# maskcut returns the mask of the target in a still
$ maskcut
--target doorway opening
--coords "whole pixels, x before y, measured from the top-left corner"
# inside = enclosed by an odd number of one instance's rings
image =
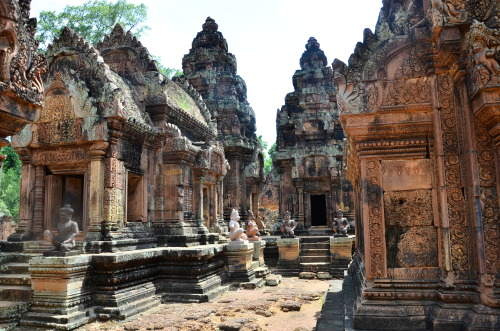
[[[203,208],[202,215],[206,227],[209,228],[211,223],[209,208],[209,198],[208,189],[209,188],[205,187],[203,189]]]
[[[145,204],[146,206],[145,199],[144,184],[143,177],[129,172],[127,179],[127,188],[126,221],[129,222],[146,222]]]
[[[322,195],[310,195],[311,209],[311,226],[326,226],[327,224],[326,201],[326,197],[323,193]]]
[[[72,218],[78,225],[80,231],[85,231],[83,226],[84,212],[83,208],[84,202],[84,174],[80,175],[48,175],[46,178],[46,188],[45,227],[53,231],[57,229],[57,224],[59,221],[60,208],[67,204],[69,204],[74,211]]]

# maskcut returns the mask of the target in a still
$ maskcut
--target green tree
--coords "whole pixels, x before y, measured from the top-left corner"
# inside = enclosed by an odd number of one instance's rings
[[[269,143],[263,140],[262,135],[259,135],[258,138],[259,143],[263,152],[264,158],[264,170],[267,175],[272,169],[273,165],[273,158],[276,151],[276,143],[272,143],[274,144],[268,150]]]
[[[90,0],[79,6],[66,6],[62,12],[58,13],[54,11],[41,11],[39,19],[36,38],[40,43],[40,50],[45,51],[48,45],[54,38],[58,36],[64,27],[67,26],[83,36],[94,45],[97,45],[99,41],[103,39],[104,35],[110,33],[115,25],[119,23],[127,30],[131,31],[135,36],[139,38],[143,32],[151,29],[145,23],[147,20],[147,8],[144,4],[136,5],[127,3],[127,0],[118,0],[115,2],[104,0]],[[157,62],[160,73],[169,78],[176,76],[182,75],[182,71],[174,68],[164,67],[160,62],[160,58],[156,56],[152,56]]]
[[[273,167],[273,162],[274,156],[276,152],[276,143],[272,143],[274,144],[267,150],[267,154],[268,156],[265,160],[264,165],[264,169],[266,173],[266,174],[270,173]]]
[[[0,149],[0,154],[6,155],[6,158],[3,164],[2,171],[2,175],[0,185],[0,208],[2,212],[8,215],[11,215],[15,221],[18,221],[19,213],[19,196],[21,172],[21,162],[18,155],[15,152],[11,146],[6,146]]]
[[[102,39],[104,35],[110,32],[116,23],[121,23],[125,30],[130,30],[135,36],[139,37],[145,31],[151,28],[145,24],[147,17],[147,7],[143,4],[138,5],[130,4],[125,0],[118,0],[115,2],[103,0],[91,0],[79,6],[66,6],[62,12],[58,13],[54,11],[41,11],[39,21],[37,27],[37,38],[40,42],[41,48],[45,49],[52,40],[59,35],[62,29],[67,26],[83,36],[93,44],[96,45]]]

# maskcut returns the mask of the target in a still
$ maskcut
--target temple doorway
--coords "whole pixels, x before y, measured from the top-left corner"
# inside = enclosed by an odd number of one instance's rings
[[[320,195],[310,195],[311,217],[311,226],[327,226],[326,199],[326,195],[322,194]]]
[[[127,201],[126,208],[127,222],[142,222],[146,221],[146,212],[145,208],[146,204],[145,200],[146,198],[143,177],[129,172],[127,178]]]
[[[78,224],[80,231],[84,230],[82,221],[84,218],[84,175],[59,175],[54,174],[46,176],[45,219],[45,228],[53,231],[57,229],[57,224],[59,220],[59,211],[62,206],[69,204],[74,211],[72,218]]]

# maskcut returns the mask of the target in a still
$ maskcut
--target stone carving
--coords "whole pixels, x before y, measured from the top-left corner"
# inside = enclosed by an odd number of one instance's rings
[[[78,224],[70,219],[73,215],[74,211],[68,203],[60,209],[60,219],[57,225],[58,234],[54,235],[50,230],[45,230],[44,237],[47,241],[53,245],[55,249],[60,251],[65,252],[72,250],[75,246],[75,237],[79,234]]]
[[[341,207],[344,202],[339,183],[348,181],[342,176],[343,143],[344,133],[338,118],[340,104],[339,97],[335,98],[334,94],[333,75],[331,68],[326,66],[327,59],[316,38],[310,37],[305,46],[305,50],[300,59],[300,68],[293,76],[294,91],[288,94],[285,99],[285,105],[279,110],[276,118],[277,126],[277,146],[274,162],[280,170],[280,179],[275,181],[275,185],[280,188],[280,200],[279,213],[283,214],[286,210],[297,216],[298,230],[312,226],[330,226],[336,209]],[[311,207],[311,203],[316,203],[320,206],[316,208]],[[347,208],[353,208],[350,204]]]
[[[360,290],[354,314],[354,329],[371,328],[375,322],[382,329],[393,330],[420,324],[437,330],[471,326],[493,330],[500,321],[498,286],[499,246],[498,157],[499,141],[498,118],[500,64],[499,47],[500,28],[498,1],[480,0],[458,0],[406,1],[384,0],[374,34],[366,29],[363,42],[358,44],[347,65],[339,61],[333,63],[336,97],[340,110],[340,120],[347,136],[347,168],[357,196],[357,206],[362,206],[356,217],[356,247],[359,252],[359,263],[352,266],[351,274]],[[420,317],[405,321],[400,317],[421,308]],[[428,313],[425,305],[413,305],[416,299],[434,306]],[[461,310],[446,305],[452,302],[461,304]],[[385,304],[394,299],[398,301],[397,308]],[[478,303],[486,308],[481,311],[476,310]],[[468,298],[466,293],[479,299]]]
[[[341,210],[336,211],[337,216],[332,223],[332,227],[334,235],[348,236],[347,235],[347,231],[349,226],[348,223],[347,218],[343,217],[343,211]]]
[[[420,226],[416,227],[413,227],[403,234],[402,234],[397,246],[397,260],[400,266],[405,267],[422,267],[437,266],[438,258],[437,235],[436,229],[432,226]]]
[[[243,79],[237,75],[236,57],[228,51],[227,43],[214,19],[208,17],[199,32],[194,39],[189,53],[184,56],[182,63],[184,76],[175,80],[184,82],[184,86],[188,84],[193,87],[206,104],[212,120],[217,128],[217,140],[222,143],[230,167],[228,173],[224,178],[223,208],[227,211],[234,207],[244,210],[250,206],[246,192],[257,191],[263,180],[263,158],[257,141],[255,115],[247,100],[246,85]],[[245,212],[242,217],[246,217]]]
[[[489,84],[500,84],[500,74],[499,53],[500,43],[499,39],[500,33],[500,29],[489,29],[484,23],[474,20],[469,31],[467,39],[467,43],[469,50],[469,71],[472,77],[473,84],[472,87],[472,93],[475,93],[479,89]]]
[[[248,239],[247,236],[242,228],[240,228],[239,220],[240,220],[239,212],[235,209],[233,209],[230,216],[229,228],[230,232],[230,238],[231,242],[239,243],[239,242],[243,243],[244,241]]]
[[[380,183],[380,162],[373,160],[366,161],[366,171],[368,183],[367,188],[369,221],[369,226],[370,240],[369,244],[371,249],[371,254],[370,258],[372,267],[372,271],[375,277],[381,277],[385,276],[386,266],[385,262],[384,233],[382,215],[382,202],[381,204],[382,195]]]
[[[431,191],[429,190],[413,190],[409,191],[392,191],[384,192],[384,204],[385,222],[387,226],[401,226],[405,227],[414,226],[429,226],[433,224],[432,204]]]
[[[260,236],[259,229],[257,226],[253,212],[250,209],[247,213],[247,219],[245,227],[245,233],[248,238],[249,241],[257,241],[261,240]]]
[[[445,169],[444,174],[448,187],[446,191],[447,196],[449,221],[451,230],[451,253],[453,269],[456,270],[457,274],[465,278],[471,267],[469,259],[469,243],[464,235],[469,232],[469,228],[465,219],[465,210],[463,186],[462,179],[461,158],[462,151],[460,131],[457,129],[462,126],[454,110],[455,105],[453,91],[452,78],[447,75],[440,75],[438,78],[438,90],[441,104],[443,105],[440,122],[442,130],[443,144],[443,149],[446,154],[444,162]]]
[[[280,226],[280,230],[282,234],[282,238],[293,238],[295,237],[294,233],[295,227],[296,229],[297,224],[295,220],[291,219],[291,213],[287,210],[284,215],[284,217]]]
[[[19,1],[15,0],[3,0],[0,10],[2,19],[0,23],[0,140],[21,131],[26,125],[36,120],[41,110],[44,87],[41,81],[41,77],[46,71],[45,57],[37,52],[38,42],[35,38],[36,26],[36,18],[30,18],[30,0]]]

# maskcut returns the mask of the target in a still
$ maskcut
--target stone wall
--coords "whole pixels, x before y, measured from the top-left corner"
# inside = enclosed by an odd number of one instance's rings
[[[357,260],[350,273],[358,282],[358,300],[355,307],[354,327],[358,328],[443,330],[448,329],[493,329],[500,325],[498,265],[499,244],[498,239],[499,203],[497,191],[499,186],[498,107],[500,101],[498,37],[500,27],[496,18],[499,9],[494,1],[387,1],[383,2],[375,32],[365,30],[363,43],[358,43],[347,65],[338,60],[333,63],[336,97],[340,112],[340,119],[348,139],[348,176],[353,184],[356,198]]]

